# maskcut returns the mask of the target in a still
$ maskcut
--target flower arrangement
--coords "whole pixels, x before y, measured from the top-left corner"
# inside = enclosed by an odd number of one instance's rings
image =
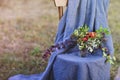
[[[109,35],[110,33],[108,29],[106,28],[101,27],[97,30],[94,32],[89,32],[89,28],[86,26],[82,27],[80,27],[74,31],[72,35],[71,34],[70,39],[65,40],[65,41],[58,44],[56,44],[52,46],[48,49],[46,50],[44,55],[43,56],[44,60],[45,59],[49,56],[50,56],[52,52],[56,51],[56,50],[68,47],[72,47],[76,45],[78,45],[79,48],[81,52],[81,57],[85,57],[88,53],[92,55],[93,54],[95,54],[95,51],[99,49],[102,50],[103,57],[107,58],[106,59],[105,63],[106,62],[109,62],[110,64],[114,64],[115,59],[116,60],[114,56],[111,56],[107,48],[106,46],[105,48],[105,43],[107,40],[107,38],[105,36]]]
[[[86,26],[84,27],[80,27],[74,31],[73,36],[75,36],[77,40],[77,44],[81,52],[81,56],[84,57],[85,57],[87,53],[94,54],[96,50],[100,49],[101,50],[102,50],[103,55],[106,59],[106,62],[110,62],[110,64],[114,64],[115,58],[114,56],[112,57],[109,52],[107,48],[106,46],[105,48],[105,43],[107,40],[108,39],[104,37],[110,34],[110,33],[108,29],[107,28],[103,28],[102,26],[97,30],[94,32],[89,32],[89,28]]]

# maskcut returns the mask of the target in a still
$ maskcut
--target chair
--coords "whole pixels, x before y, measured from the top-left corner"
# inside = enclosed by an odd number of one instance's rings
[[[110,80],[110,73],[109,75],[110,71],[109,73],[110,69],[110,64],[106,63],[105,62],[105,58],[101,57],[103,56],[92,55],[85,57],[84,58],[79,56],[80,52],[79,54],[79,51],[74,52],[70,51],[68,52],[67,53],[58,55],[54,63],[53,68],[53,74],[54,80]],[[63,15],[63,6],[58,6],[58,7],[59,18],[60,20]],[[101,53],[99,50],[98,54]],[[77,54],[75,55],[72,54]],[[97,64],[98,63],[100,64]]]
[[[63,15],[63,7],[66,6],[67,6],[68,0],[54,0],[55,7],[56,5],[58,8],[59,18],[60,20]]]

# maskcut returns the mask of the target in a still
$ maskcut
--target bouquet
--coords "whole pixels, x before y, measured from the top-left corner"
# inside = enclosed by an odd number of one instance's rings
[[[43,58],[45,59],[51,55],[51,53],[57,50],[68,47],[72,47],[76,45],[78,45],[79,49],[81,52],[81,57],[85,57],[88,53],[92,55],[93,54],[95,54],[95,51],[99,50],[97,49],[102,50],[103,57],[107,58],[106,59],[105,63],[106,62],[109,62],[110,64],[114,64],[115,59],[116,60],[114,56],[111,56],[107,48],[106,46],[105,48],[105,43],[107,40],[108,39],[104,36],[110,35],[110,33],[108,29],[106,28],[101,27],[97,30],[94,32],[89,32],[89,28],[86,26],[82,27],[80,27],[74,31],[72,35],[71,34],[70,39],[68,39],[63,42],[53,45],[45,51],[45,55],[44,53]]]
[[[89,32],[89,28],[86,26],[84,27],[80,27],[74,31],[73,36],[76,38],[77,44],[81,52],[81,56],[84,57],[85,57],[87,53],[91,54],[95,54],[95,51],[99,49],[102,50],[103,56],[104,57],[106,58],[106,62],[110,62],[110,64],[114,64],[115,59],[116,60],[114,56],[111,56],[107,48],[106,46],[105,48],[105,43],[107,40],[108,39],[104,36],[110,35],[110,33],[108,29],[107,28],[103,28],[102,26],[97,30],[94,32]]]

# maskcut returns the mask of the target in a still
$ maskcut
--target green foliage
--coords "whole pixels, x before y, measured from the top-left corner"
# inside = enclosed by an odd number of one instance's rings
[[[106,62],[109,62],[110,64],[114,64],[116,60],[116,57],[114,56],[109,55],[111,54],[107,54],[105,48],[102,49],[103,53],[103,57],[107,58],[106,59]]]
[[[95,31],[99,34],[104,33],[108,35],[110,34],[110,32],[108,28],[103,28],[101,25],[100,28],[97,30]]]
[[[89,28],[85,25],[84,27],[80,27],[74,31],[73,35],[76,35],[74,36],[81,38],[79,37],[84,37],[87,32],[88,32]]]
[[[36,55],[40,54],[40,48],[39,47],[35,47],[31,52],[31,55]]]

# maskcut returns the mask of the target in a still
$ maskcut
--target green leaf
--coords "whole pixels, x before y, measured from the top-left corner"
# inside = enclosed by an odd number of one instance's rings
[[[113,55],[113,60],[116,61],[116,57],[114,56]]]
[[[106,57],[107,55],[104,51],[103,53],[103,57]]]
[[[110,64],[114,64],[114,63],[111,59],[110,62],[109,60]]]
[[[84,47],[85,46],[79,46],[79,48],[81,51]]]

